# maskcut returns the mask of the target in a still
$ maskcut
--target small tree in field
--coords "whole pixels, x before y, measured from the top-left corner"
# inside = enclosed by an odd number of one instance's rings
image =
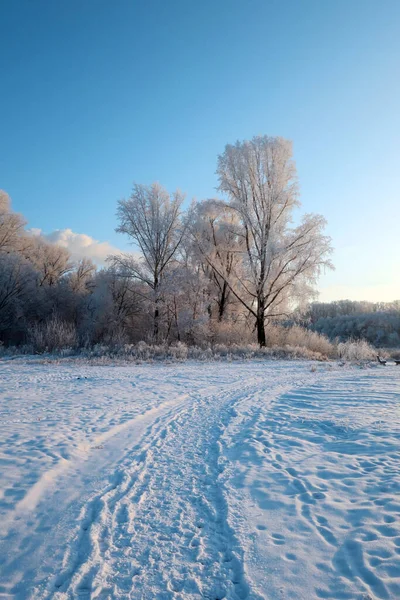
[[[181,220],[181,206],[184,199],[183,195],[178,191],[171,195],[159,184],[155,183],[149,186],[135,184],[130,199],[119,201],[117,213],[119,220],[119,226],[115,231],[126,234],[140,247],[142,257],[138,258],[128,254],[111,257],[111,262],[121,275],[139,280],[151,290],[151,298],[154,308],[154,319],[153,336],[156,341],[159,335],[160,315],[160,302],[162,298],[163,281],[167,270],[175,257],[183,236],[184,231]]]
[[[224,152],[218,159],[219,190],[228,196],[227,206],[236,213],[240,224],[236,232],[242,239],[245,268],[239,271],[234,269],[228,275],[214,259],[211,265],[227,283],[232,292],[255,319],[258,341],[261,347],[266,344],[265,324],[267,319],[285,314],[291,302],[309,296],[322,267],[332,267],[328,257],[331,251],[330,238],[323,235],[325,220],[320,215],[306,215],[299,226],[291,227],[293,210],[299,205],[296,170],[292,157],[292,146],[290,142],[281,138],[264,136],[254,138],[250,141],[238,142],[234,145],[227,145]]]

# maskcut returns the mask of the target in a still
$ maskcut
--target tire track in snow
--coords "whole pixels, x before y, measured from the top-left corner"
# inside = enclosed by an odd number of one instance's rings
[[[146,468],[146,462],[151,452],[151,448],[159,432],[163,430],[165,424],[174,419],[179,412],[187,399],[187,394],[174,402],[174,406],[168,412],[157,417],[146,429],[144,434],[138,443],[130,450],[129,455],[122,460],[120,466],[112,477],[108,486],[101,494],[95,496],[82,508],[79,520],[78,530],[74,540],[72,546],[65,556],[61,573],[55,577],[51,583],[52,590],[44,597],[53,598],[54,590],[61,590],[67,587],[69,583],[73,582],[77,572],[87,567],[87,561],[91,554],[97,552],[97,541],[96,534],[99,528],[99,522],[103,521],[110,506],[118,501],[119,495],[125,495],[144,475]],[[151,409],[139,417],[145,417],[157,411],[157,409]],[[84,592],[84,583],[81,587]],[[131,424],[137,420],[133,419]]]
[[[65,556],[63,571],[51,584],[43,598],[163,598],[186,599],[203,597],[211,600],[257,598],[257,594],[251,592],[243,569],[243,552],[228,522],[228,508],[220,479],[223,468],[220,439],[234,412],[233,405],[256,390],[258,382],[238,387],[238,382],[228,390],[206,397],[195,395],[186,403],[157,418],[149,428],[141,443],[126,456],[106,490],[93,498],[82,512],[78,532],[71,551]]]
[[[43,473],[40,478],[28,491],[21,501],[16,504],[16,513],[34,510],[43,495],[51,484],[67,469],[73,466],[79,461],[83,460],[91,448],[101,445],[111,438],[141,421],[146,420],[153,415],[158,413],[168,407],[186,399],[189,395],[185,394],[171,401],[164,402],[141,413],[136,415],[132,418],[112,427],[106,431],[95,436],[92,440],[79,444],[76,449],[70,450],[68,459],[60,456],[56,464]]]

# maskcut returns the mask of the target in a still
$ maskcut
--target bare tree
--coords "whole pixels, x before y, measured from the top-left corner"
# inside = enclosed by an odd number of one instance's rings
[[[16,255],[12,254],[0,256],[0,316],[2,325],[7,322],[8,315],[7,313],[26,287],[26,280],[30,273],[25,262]]]
[[[255,318],[258,342],[262,346],[266,345],[265,323],[268,318],[280,316],[286,313],[291,302],[310,294],[322,267],[332,267],[329,257],[331,250],[330,239],[322,234],[326,221],[319,215],[306,215],[298,227],[291,227],[292,214],[295,207],[299,206],[296,171],[292,156],[292,146],[290,142],[281,138],[264,136],[254,138],[250,141],[238,142],[234,145],[227,145],[224,152],[218,159],[219,190],[228,195],[228,206],[236,213],[240,222],[239,234],[244,244],[243,257],[247,267],[240,273],[234,268],[229,275],[221,269],[218,261],[211,261],[212,267],[227,283],[231,291]]]
[[[4,191],[0,190],[0,252],[4,253],[4,252],[8,253],[15,250],[17,245],[19,236],[22,234],[25,222],[21,215],[11,212],[11,202],[9,196]]]
[[[93,287],[94,283],[93,279],[96,268],[92,261],[88,258],[84,258],[79,260],[74,271],[70,274],[69,279],[69,283],[72,290],[75,294],[84,293],[89,291],[91,287]]]
[[[139,248],[142,255],[138,258],[128,254],[111,257],[111,263],[119,272],[123,276],[134,278],[144,283],[150,289],[154,308],[154,326],[153,331],[154,339],[158,339],[159,335],[160,313],[160,303],[162,299],[162,288],[164,276],[167,269],[175,257],[184,233],[184,228],[181,221],[181,207],[184,197],[178,190],[172,196],[161,186],[157,182],[149,186],[135,184],[129,200],[119,200],[117,214],[119,221],[119,226],[115,231],[127,234]]]
[[[210,199],[197,204],[192,207],[190,221],[190,231],[194,246],[194,251],[197,256],[197,261],[201,266],[210,284],[210,294],[217,307],[217,320],[222,321],[232,300],[236,301],[228,284],[233,274],[239,273],[241,269],[242,257],[244,247],[242,238],[239,229],[238,215],[221,201]]]
[[[70,260],[70,253],[64,248],[55,244],[49,244],[42,239],[36,236],[31,236],[30,241],[30,246],[24,250],[26,257],[34,266],[38,273],[38,283],[40,287],[46,285],[51,286],[58,282],[61,277],[69,272],[73,269],[73,265]]]

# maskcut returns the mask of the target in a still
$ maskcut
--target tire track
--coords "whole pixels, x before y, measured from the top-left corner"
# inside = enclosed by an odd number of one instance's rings
[[[158,417],[147,427],[141,440],[131,450],[128,457],[124,458],[106,489],[100,494],[93,497],[82,509],[79,519],[79,526],[71,548],[64,558],[61,573],[54,577],[50,584],[50,589],[46,595],[39,597],[48,598],[53,598],[55,593],[65,591],[72,585],[79,571],[84,569],[91,554],[96,553],[101,556],[101,550],[98,540],[103,540],[102,544],[106,543],[106,536],[104,531],[99,536],[101,524],[107,526],[107,516],[113,503],[117,503],[119,498],[125,495],[144,478],[146,471],[146,464],[149,460],[152,445],[157,438],[158,432],[162,433],[169,422],[176,418],[180,411],[184,409],[185,399],[176,406],[172,408],[164,415]],[[90,572],[94,577],[94,570],[84,573],[81,587],[83,592],[91,579]]]
[[[203,597],[212,600],[258,598],[250,590],[243,567],[243,552],[228,521],[228,508],[220,477],[224,467],[221,455],[221,436],[235,413],[233,408],[236,402],[255,392],[259,382],[239,386],[238,382],[219,393],[204,397],[199,394],[193,395],[189,401],[161,415],[148,427],[143,440],[125,457],[108,487],[88,503],[81,513],[79,528],[71,550],[65,556],[61,574],[52,581],[44,598],[152,598],[156,597],[186,599]]]

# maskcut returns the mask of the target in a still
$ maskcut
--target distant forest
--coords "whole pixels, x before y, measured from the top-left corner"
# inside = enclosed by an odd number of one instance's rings
[[[332,340],[338,339],[341,343],[350,339],[359,340],[364,339],[376,347],[396,348],[400,347],[400,300],[386,303],[382,302],[375,303],[364,301],[341,300],[328,303],[317,302],[310,305],[303,313],[298,315],[297,323],[326,336]]]

